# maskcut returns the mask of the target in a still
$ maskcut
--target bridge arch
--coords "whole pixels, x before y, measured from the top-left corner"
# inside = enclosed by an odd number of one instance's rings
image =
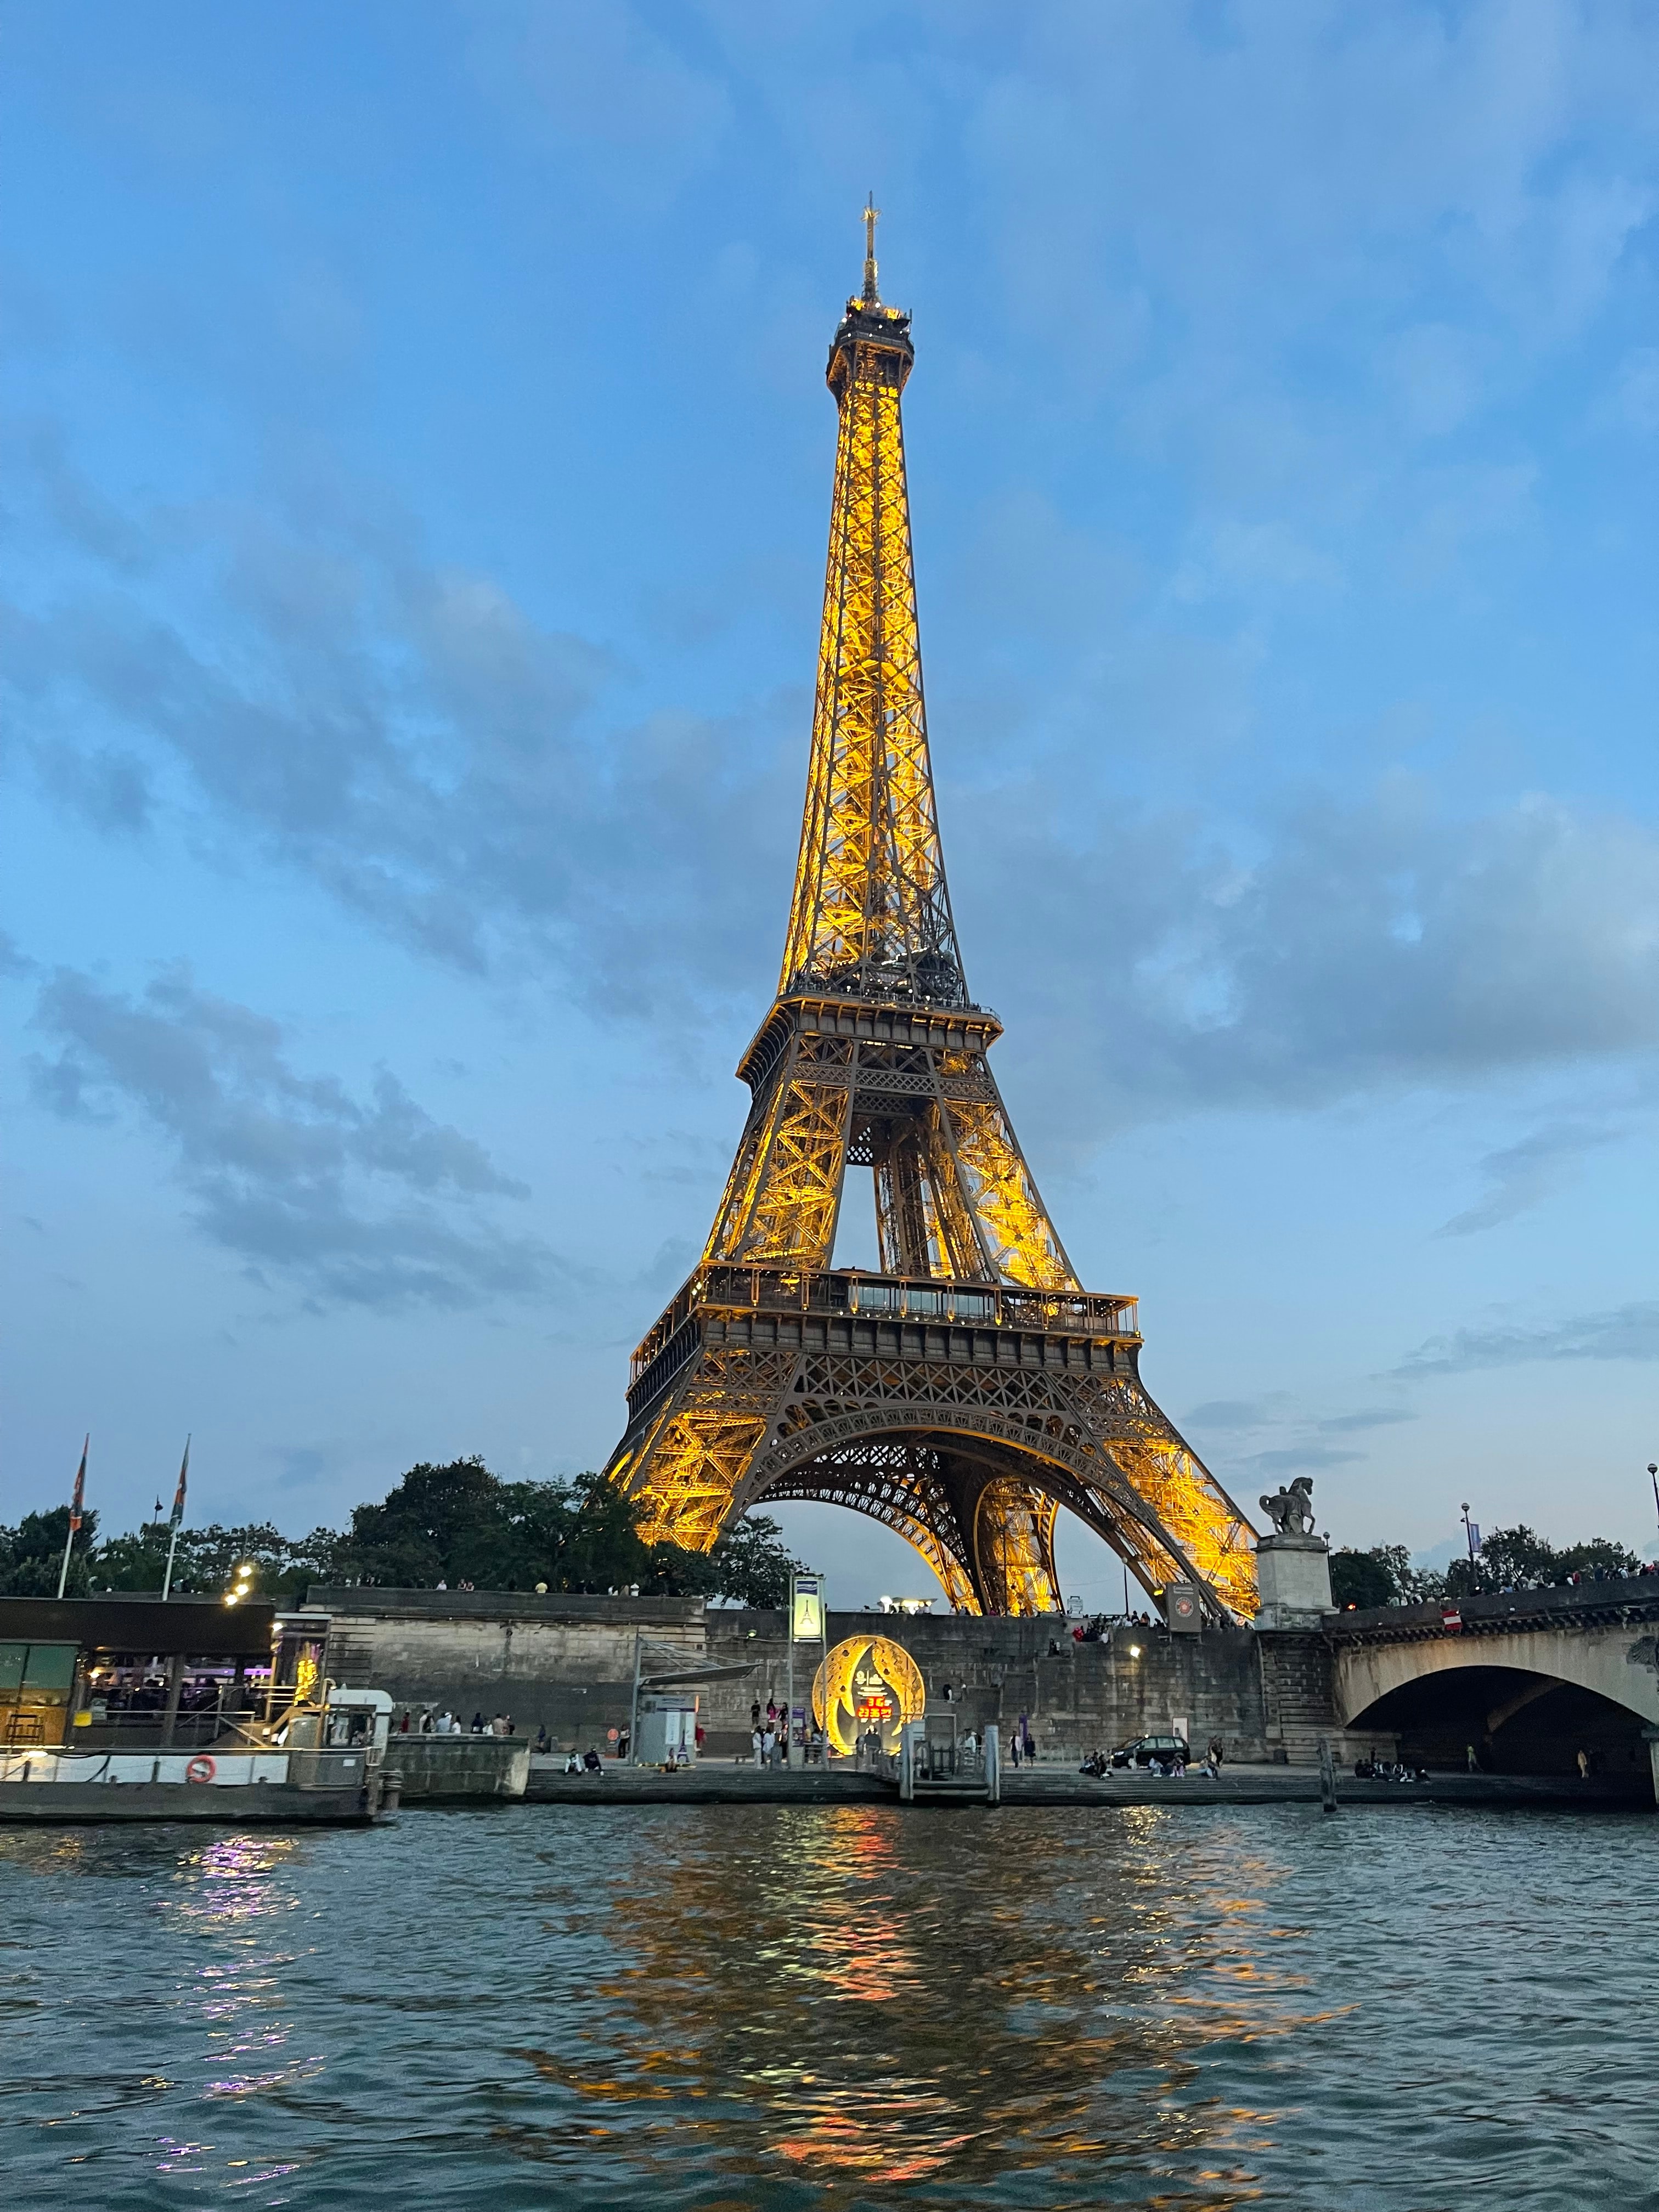
[[[1469,1635],[1451,1632],[1390,1640],[1340,1640],[1334,1656],[1333,1688],[1338,1718],[1346,1728],[1398,1736],[1402,1755],[1433,1765],[1462,1764],[1472,1746],[1483,1769],[1503,1773],[1571,1774],[1583,1751],[1595,1771],[1615,1775],[1648,1771],[1652,1763],[1648,1732],[1659,1730],[1659,1640],[1652,1625],[1625,1622],[1565,1630],[1537,1628]]]

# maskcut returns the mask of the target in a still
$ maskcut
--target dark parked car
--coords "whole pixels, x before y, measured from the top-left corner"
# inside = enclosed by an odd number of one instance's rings
[[[1172,1735],[1152,1735],[1138,1738],[1114,1750],[1110,1757],[1113,1768],[1148,1767],[1154,1762],[1165,1765],[1177,1757],[1183,1762],[1190,1762],[1191,1754],[1186,1741]]]

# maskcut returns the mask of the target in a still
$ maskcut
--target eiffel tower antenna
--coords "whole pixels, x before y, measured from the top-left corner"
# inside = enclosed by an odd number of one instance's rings
[[[738,1068],[752,1103],[701,1263],[634,1355],[627,1429],[606,1472],[640,1503],[647,1536],[704,1551],[749,1507],[782,1499],[835,1502],[897,1529],[927,1561],[958,1612],[1028,1614],[1059,1609],[1053,1534],[1062,1504],[1104,1537],[1153,1595],[1185,1583],[1212,1620],[1248,1618],[1255,1612],[1255,1533],[1141,1385],[1136,1300],[1084,1291],[1040,1195],[988,1061],[1002,1025],[969,997],[946,884],[929,751],[916,610],[901,401],[915,360],[908,314],[878,299],[873,193],[866,206],[863,291],[850,298],[830,345],[826,379],[838,409],[838,433],[811,753],[796,875],[776,999]],[[834,1245],[848,1165],[872,1170],[880,1273],[835,1267]]]

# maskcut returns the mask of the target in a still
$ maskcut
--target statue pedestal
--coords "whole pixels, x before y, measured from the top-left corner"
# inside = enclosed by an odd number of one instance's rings
[[[1259,1539],[1256,1553],[1260,1608],[1253,1625],[1259,1629],[1316,1629],[1334,1610],[1328,1546],[1323,1539],[1314,1535],[1273,1534]]]

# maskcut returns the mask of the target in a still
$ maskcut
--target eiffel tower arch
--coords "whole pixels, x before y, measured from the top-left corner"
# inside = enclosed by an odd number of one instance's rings
[[[895,1528],[929,1562],[957,1611],[1024,1614],[1058,1608],[1053,1533],[1062,1506],[1101,1534],[1150,1590],[1190,1583],[1217,1620],[1255,1613],[1255,1534],[1140,1382],[1137,1301],[1084,1291],[1045,1208],[988,1063],[1001,1024],[969,995],[945,878],[927,733],[900,401],[915,358],[908,314],[880,301],[870,207],[862,293],[850,299],[831,344],[827,375],[839,423],[810,769],[785,954],[775,1003],[738,1066],[752,1102],[702,1261],[634,1355],[627,1430],[606,1470],[641,1505],[647,1534],[706,1550],[738,1515],[766,1501],[832,1502]],[[832,1257],[848,1165],[872,1170],[880,1273],[834,1267]]]

